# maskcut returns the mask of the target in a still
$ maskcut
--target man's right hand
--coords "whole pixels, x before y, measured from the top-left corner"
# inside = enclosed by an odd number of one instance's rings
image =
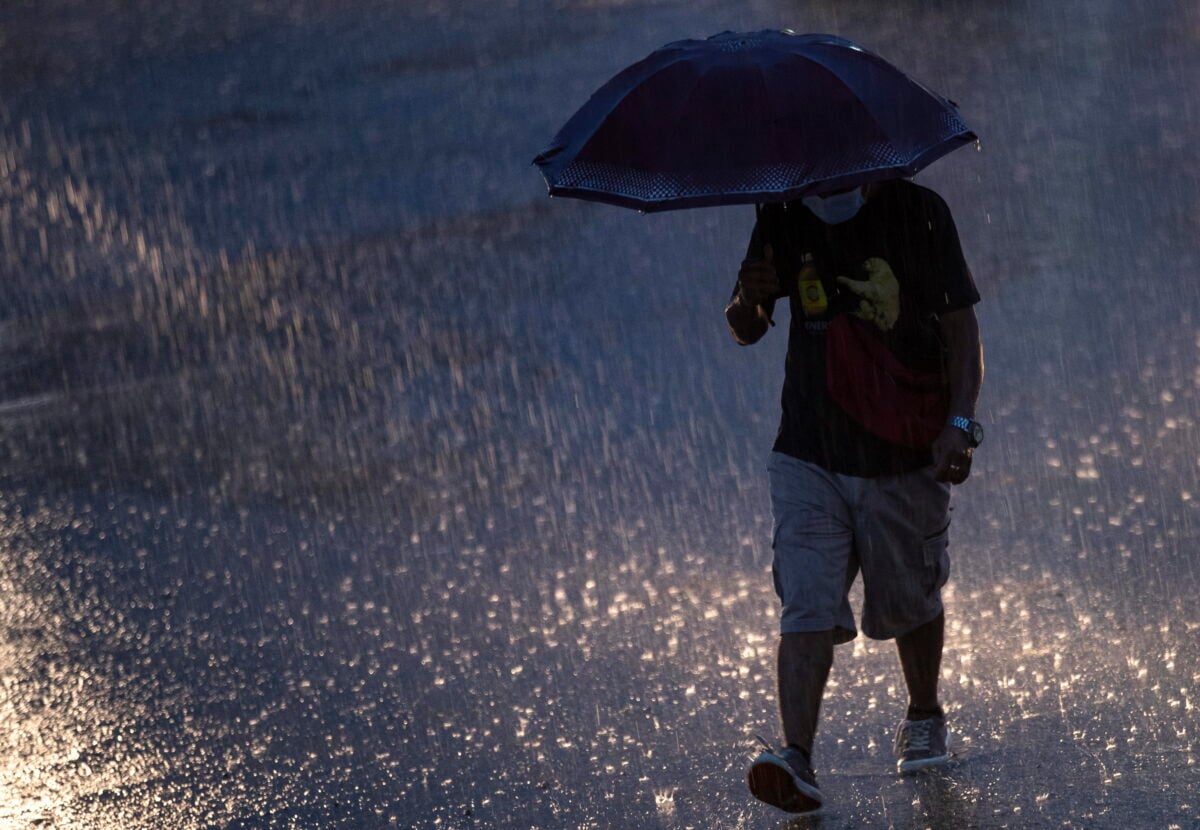
[[[743,260],[738,276],[738,295],[741,303],[751,309],[763,304],[779,293],[780,285],[773,263],[773,248],[768,244],[763,247],[763,258],[748,258]]]

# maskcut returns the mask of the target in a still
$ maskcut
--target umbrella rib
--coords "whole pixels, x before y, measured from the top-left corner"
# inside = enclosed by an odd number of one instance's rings
[[[875,127],[879,135],[883,137],[887,148],[898,158],[902,159],[906,157],[900,150],[893,135],[880,121],[873,108],[864,106],[861,111]],[[824,70],[846,91],[857,100],[864,100],[856,89],[846,81],[831,67],[824,61],[810,55],[796,55],[815,64]],[[890,165],[886,168],[876,167],[863,169],[889,169],[903,172],[907,171],[908,163],[897,165]],[[872,53],[864,51],[864,53],[881,63],[887,68],[887,64]]]
[[[856,91],[838,74],[836,70],[823,61],[806,54],[792,52],[787,54],[787,58],[799,60],[814,64],[822,70],[844,90],[857,99],[861,98]],[[868,116],[878,132],[886,141],[889,148],[895,150],[895,142],[891,134],[886,130],[872,111],[868,108],[863,108],[863,112]],[[766,96],[770,99],[771,91],[761,64],[755,64],[756,68]]]
[[[825,61],[814,55],[793,53],[793,55],[815,64],[825,70],[831,76],[847,91],[857,99],[862,99],[857,91],[848,83]],[[863,111],[872,121],[881,135],[885,137],[890,148],[895,149],[895,142],[890,132],[880,123],[873,110],[864,106]],[[883,59],[866,50],[861,51],[875,62],[882,63],[885,69],[890,68]],[[907,82],[913,83],[907,76],[902,76]]]

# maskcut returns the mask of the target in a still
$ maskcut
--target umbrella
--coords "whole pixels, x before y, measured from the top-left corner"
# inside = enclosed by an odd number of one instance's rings
[[[541,169],[551,196],[566,196],[650,211],[720,205],[788,201],[808,195],[901,176],[910,176],[941,156],[976,139],[953,103],[914,81],[885,60],[849,40],[831,35],[765,30],[746,33],[724,32],[702,40],[683,40],[668,44],[614,76],[579,109],[533,162]]]

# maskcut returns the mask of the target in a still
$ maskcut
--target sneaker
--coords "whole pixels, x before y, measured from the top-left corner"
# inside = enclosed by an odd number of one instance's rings
[[[948,747],[949,741],[945,718],[939,715],[931,718],[913,721],[905,720],[899,725],[895,738],[894,749],[897,759],[897,771],[903,774],[916,771],[928,767],[946,763],[949,757]]]
[[[782,810],[793,813],[809,813],[820,809],[823,803],[823,797],[817,785],[815,775],[801,751],[791,747],[786,747],[777,751],[766,749],[752,763],[747,774],[747,780],[750,791],[758,799]]]

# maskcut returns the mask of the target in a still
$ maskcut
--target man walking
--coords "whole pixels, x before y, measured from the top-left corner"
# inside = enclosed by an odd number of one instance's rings
[[[810,761],[819,710],[835,647],[858,634],[847,594],[860,570],[865,590],[860,626],[868,638],[895,639],[910,700],[894,741],[898,768],[902,774],[948,760],[948,732],[938,693],[944,622],[941,589],[947,580],[950,485],[965,482],[983,429],[973,418],[984,370],[974,305],[979,299],[947,205],[934,192],[901,179],[766,206],[761,212],[725,318],[739,344],[754,344],[769,330],[777,299],[788,298],[790,318],[781,421],[768,468],[774,521],[772,576],[782,606],[778,658],[778,693],[785,745],[764,751],[749,768],[748,785],[757,798],[789,812],[816,811],[823,801]]]

